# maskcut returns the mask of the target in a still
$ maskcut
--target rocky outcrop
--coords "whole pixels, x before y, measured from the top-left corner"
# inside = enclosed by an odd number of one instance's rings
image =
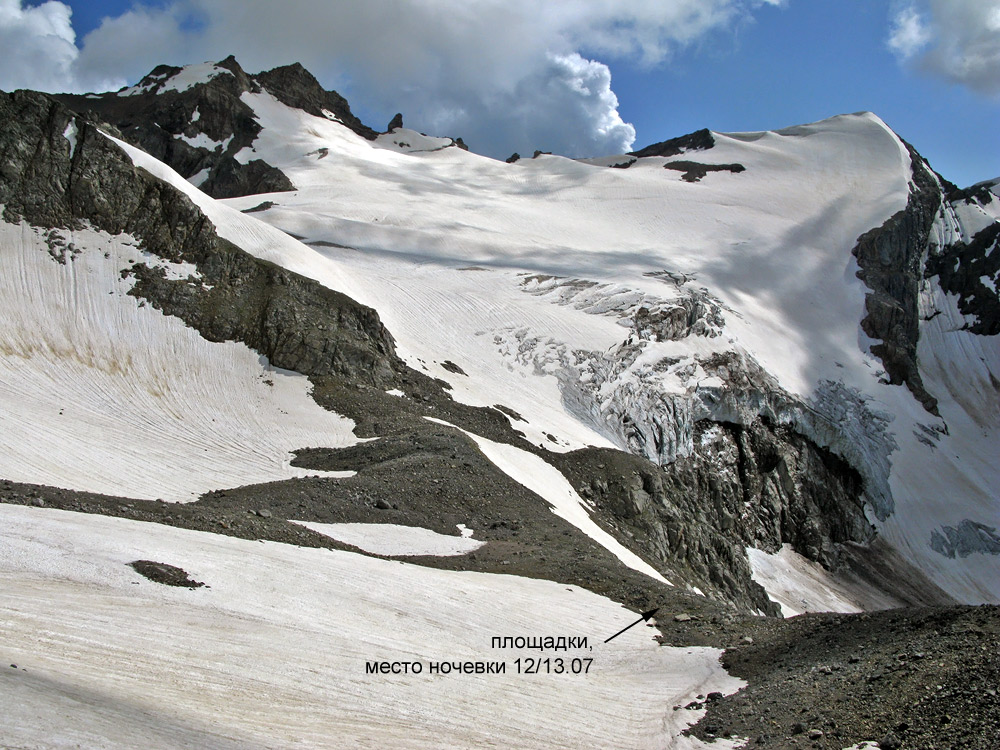
[[[715,140],[711,132],[707,129],[702,129],[686,135],[652,144],[637,151],[630,152],[630,156],[641,157],[659,156],[664,157],[672,157],[690,151],[702,151],[710,149],[715,146]]]
[[[360,136],[368,140],[373,140],[378,136],[377,132],[363,124],[352,112],[346,99],[335,91],[325,90],[315,77],[299,63],[280,67],[251,76],[252,80],[280,101],[290,107],[302,110],[317,117],[324,117],[328,111],[335,115],[339,121]]]
[[[378,135],[353,115],[346,100],[336,92],[324,90],[317,80],[298,63],[253,75],[248,75],[231,55],[216,65],[217,74],[188,88],[171,85],[171,81],[183,69],[160,65],[131,89],[97,95],[55,95],[56,99],[78,112],[92,112],[91,118],[109,123],[129,142],[170,166],[212,197],[221,198],[294,190],[294,185],[279,169],[259,159],[237,159],[237,154],[251,146],[261,131],[252,109],[240,98],[244,94],[265,91],[286,105],[319,117],[333,117],[360,136],[372,140]]]
[[[403,118],[401,113],[396,113],[387,125],[386,132],[390,133],[396,129],[403,127]]]
[[[847,542],[869,542],[875,535],[865,517],[861,476],[843,460],[787,427],[760,418],[749,425],[700,421],[694,426],[696,448],[692,454],[661,467],[641,458],[606,450],[588,449],[558,458],[560,466],[577,486],[579,493],[594,504],[596,515],[624,539],[712,597],[737,603],[746,608],[776,613],[776,608],[752,579],[744,548],[754,547],[775,553],[785,543],[804,556],[833,570],[839,565],[839,544]]]
[[[202,283],[167,279],[163,270],[140,263],[122,271],[137,280],[132,291],[166,313],[177,316],[212,341],[239,340],[267,357],[274,366],[314,375],[339,375],[357,382],[384,384],[394,382],[397,372],[404,367],[395,354],[393,341],[374,311],[318,283],[254,257],[217,235],[214,226],[183,193],[135,167],[126,154],[89,121],[42,94],[22,91],[0,95],[0,196],[5,221],[24,221],[43,228],[80,228],[88,225],[115,235],[128,233],[140,241],[142,249],[169,261],[195,263]],[[73,144],[64,134],[75,128]]]
[[[858,276],[870,290],[865,299],[866,315],[861,324],[865,334],[879,342],[871,346],[871,352],[883,363],[888,381],[895,385],[905,384],[927,411],[938,417],[937,401],[925,388],[918,368],[917,357],[919,326],[918,298],[931,229],[942,203],[941,189],[938,181],[917,152],[909,146],[912,163],[912,187],[906,208],[892,216],[881,226],[862,235],[853,251],[859,266]]]
[[[204,192],[218,198],[291,190],[295,187],[281,171],[261,160],[237,161],[236,154],[253,143],[260,131],[253,112],[239,97],[246,92],[258,93],[262,90],[231,57],[218,64],[219,73],[206,82],[181,91],[166,88],[170,81],[181,69],[165,66],[158,66],[132,89],[98,95],[55,95],[56,99],[78,112],[92,112],[94,119],[110,123],[121,133],[122,138],[175,169],[183,177],[193,179]]]
[[[682,179],[687,182],[698,182],[710,172],[722,172],[727,171],[736,175],[747,170],[742,164],[735,163],[723,164],[706,164],[684,160],[678,160],[664,164],[665,169],[683,172]]]
[[[936,250],[927,261],[925,272],[927,278],[937,276],[942,289],[947,292],[956,295],[959,311],[973,320],[966,327],[972,333],[983,335],[1000,335],[1000,296],[998,290],[1000,282],[1000,221],[981,230],[967,243],[960,241]]]

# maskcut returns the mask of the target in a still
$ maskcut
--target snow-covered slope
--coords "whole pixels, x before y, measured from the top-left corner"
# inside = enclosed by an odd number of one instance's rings
[[[231,58],[221,64],[159,70],[139,89],[101,96],[107,112],[162,95],[182,119],[160,135],[192,148],[220,142],[229,159],[296,190],[215,201],[197,188],[205,172],[185,162],[188,179],[135,146],[112,138],[136,166],[186,194],[224,239],[251,254],[376,309],[407,365],[448,384],[453,399],[476,407],[497,407],[553,467],[584,448],[615,449],[638,454],[669,470],[685,461],[723,461],[714,470],[726,491],[672,475],[700,499],[711,495],[718,517],[696,520],[742,534],[742,543],[772,553],[791,542],[798,552],[832,567],[838,543],[871,541],[859,505],[885,540],[950,596],[969,602],[1000,600],[1000,542],[995,533],[1000,476],[994,466],[998,406],[995,334],[971,328],[967,308],[924,265],[938,248],[974,241],[995,224],[999,210],[987,185],[966,200],[941,201],[947,186],[934,183],[939,206],[932,236],[905,272],[920,285],[919,308],[896,329],[912,324],[921,333],[913,364],[924,385],[903,379],[867,332],[872,272],[856,259],[859,237],[918,212],[923,161],[873,113],[860,113],[772,132],[695,134],[633,154],[579,161],[543,154],[508,165],[464,151],[453,141],[399,128],[378,136],[350,118],[346,104],[294,65],[249,78]],[[327,413],[314,424],[306,407],[251,369],[268,390],[254,440],[267,441],[268,471],[242,443],[220,449],[241,453],[228,473],[206,468],[169,481],[137,479],[142,472],[90,471],[100,478],[72,480],[122,439],[146,451],[134,419],[120,414],[80,459],[53,462],[19,434],[8,477],[143,497],[189,497],[205,490],[302,474],[286,465],[290,450],[315,444],[334,449],[356,441],[347,422]],[[831,531],[813,513],[827,488],[809,474],[810,462],[822,464],[847,520]],[[586,494],[576,478],[567,491],[588,521],[611,536],[618,519]],[[101,271],[99,254],[84,253],[95,274],[119,274],[125,265],[114,237],[84,237],[89,251],[106,241],[111,250]],[[154,411],[140,401],[162,443],[174,439],[159,425],[188,425],[192,418]],[[644,482],[628,496],[642,510],[651,496],[674,514],[659,482]],[[224,87],[232,116],[210,111],[197,92]],[[240,411],[260,395],[247,385],[227,388],[225,400]],[[128,319],[173,321],[127,297]],[[115,337],[116,356],[135,347],[130,321]],[[98,377],[66,369],[62,376],[99,391]],[[72,120],[63,134],[72,160],[81,132]],[[736,451],[724,425],[753,432]],[[118,277],[103,307],[121,299],[130,282]],[[168,475],[176,465],[162,457],[143,471]],[[149,351],[161,357],[174,346],[158,333]],[[205,440],[225,443],[234,430],[210,427]],[[996,291],[996,279],[984,274],[983,289]],[[764,467],[746,467],[748,449]],[[189,288],[209,290],[194,273]],[[629,553],[646,553],[637,537]]]
[[[128,497],[188,501],[211,489],[316,474],[290,466],[291,450],[314,444],[355,445],[352,422],[315,405],[305,376],[269,367],[267,360],[240,343],[210,343],[192,329],[128,294],[134,280],[121,271],[143,260],[196,287],[202,283],[195,267],[168,263],[140,249],[135,238],[88,229],[45,232],[27,225],[0,222],[0,295],[7,301],[0,324],[0,465],[4,479]]]
[[[412,363],[420,359],[472,402],[491,403],[497,384],[508,382],[510,405],[523,414],[545,414],[562,373],[538,379],[535,372],[559,368],[579,350],[595,356],[625,342],[637,307],[667,308],[707,287],[726,323],[724,336],[692,336],[683,341],[644,342],[642,357],[612,382],[600,384],[604,392],[652,377],[657,389],[683,390],[713,383],[692,358],[741,346],[790,392],[809,399],[827,377],[865,391],[875,390],[874,364],[858,348],[858,321],[865,294],[849,252],[858,236],[906,206],[910,158],[896,137],[873,115],[848,116],[787,132],[719,136],[711,161],[744,163],[747,172],[711,174],[695,185],[662,168],[665,158],[644,159],[628,170],[602,169],[551,155],[507,165],[456,149],[417,155],[378,151],[339,125],[283,107],[267,94],[246,95],[264,127],[254,152],[285,171],[299,188],[296,193],[268,196],[276,205],[256,216],[313,244],[317,252],[366,279],[360,300],[377,307]],[[575,433],[546,424],[557,437],[593,442],[590,429],[617,443],[611,427],[580,413],[584,424]],[[677,358],[686,373],[651,374],[654,363]],[[466,380],[439,368],[442,359],[454,360],[471,375]],[[231,203],[248,208],[260,199],[244,197]],[[323,145],[331,154],[322,160],[310,155]]]
[[[872,113],[859,113],[769,133],[695,133],[630,154],[577,161],[543,153],[508,165],[467,152],[460,142],[401,128],[376,135],[298,65],[249,76],[234,61],[156,70],[136,87],[87,99],[122,126],[119,133],[31,91],[1,96],[0,296],[0,664],[0,735],[0,746],[207,747],[703,747],[681,731],[741,682],[726,674],[716,649],[660,647],[641,626],[601,642],[636,616],[660,605],[662,641],[733,646],[725,667],[743,675],[754,638],[778,625],[748,615],[891,607],[906,603],[1000,602],[1000,401],[999,200],[994,182],[957,191]],[[492,648],[494,637],[588,636],[592,648],[567,654]],[[144,579],[127,564],[140,558],[180,566],[207,587],[175,590]],[[518,674],[516,658],[594,659],[588,674]],[[132,502],[16,485],[20,482],[132,498]],[[769,724],[801,735],[801,716],[774,715]],[[449,667],[502,660],[505,673]],[[6,504],[52,505],[133,520]],[[736,738],[713,717],[700,731]]]
[[[931,547],[932,536],[969,518],[988,527],[997,520],[996,393],[989,380],[1000,372],[994,339],[956,330],[962,322],[943,314],[922,328],[920,363],[931,392],[941,400],[941,417],[930,415],[906,389],[891,383],[860,325],[868,292],[851,252],[860,236],[906,208],[913,189],[911,152],[876,116],[866,112],[775,132],[714,134],[715,147],[682,155],[707,165],[743,165],[744,171],[709,171],[697,182],[663,166],[677,157],[612,158],[631,167],[612,169],[545,155],[505,165],[452,147],[395,151],[368,143],[337,123],[286,107],[264,92],[243,94],[263,129],[243,158],[261,158],[289,175],[297,191],[265,196],[273,205],[253,215],[303,240],[317,256],[307,273],[377,308],[409,363],[451,383],[457,398],[476,405],[505,404],[526,418],[516,427],[549,451],[608,445],[644,453],[664,464],[694,451],[691,424],[702,418],[744,420],[758,412],[777,416],[850,461],[862,473],[879,531],[944,589],[964,601],[1000,600],[1000,557],[985,552],[945,558]],[[796,406],[792,413],[729,397],[741,374],[704,366],[713,356],[732,352],[758,365]],[[993,207],[955,211],[954,222],[966,239],[995,220]],[[661,321],[681,309],[681,326],[642,326],[641,320]],[[258,205],[261,195],[227,201],[240,209]],[[942,294],[932,279],[924,283],[926,300]],[[442,366],[447,361],[457,363],[466,376]]]
[[[250,541],[100,516],[0,505],[4,542],[0,547],[0,655],[4,721],[0,723],[0,745],[5,747],[200,748],[330,747],[391,748],[700,748],[708,745],[679,734],[705,711],[670,709],[712,691],[733,692],[743,685],[721,669],[716,648],[660,648],[645,628],[635,629],[602,647],[608,625],[635,618],[613,602],[575,587],[517,577],[441,571],[348,553]],[[551,655],[563,659],[565,674],[517,674],[517,660],[543,656],[535,649],[492,649],[493,637],[557,633],[589,638],[590,648]],[[206,587],[174,590],[146,580],[126,566],[136,559],[163,560],[182,567]],[[502,675],[452,672],[451,663],[505,663]],[[398,673],[366,672],[368,662],[396,664]],[[402,663],[420,663],[421,674],[400,673]],[[446,673],[431,673],[430,664],[445,663]],[[711,747],[734,747],[724,740]]]

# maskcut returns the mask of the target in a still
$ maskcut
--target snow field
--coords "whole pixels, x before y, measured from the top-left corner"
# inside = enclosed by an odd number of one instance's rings
[[[678,157],[709,163],[742,163],[744,174],[710,174],[694,185],[661,166],[670,159],[643,158],[626,170],[607,169],[551,156],[507,165],[453,149],[429,153],[394,153],[372,147],[334,123],[286,109],[266,95],[246,96],[265,128],[255,144],[256,154],[286,172],[300,190],[268,197],[278,205],[258,217],[313,244],[319,254],[366,279],[361,298],[379,310],[408,362],[452,383],[455,397],[478,406],[501,402],[526,417],[513,425],[534,442],[556,451],[609,443],[624,448],[599,404],[583,402],[569,383],[586,368],[564,370],[576,353],[610,351],[628,335],[613,319],[588,314],[570,303],[545,312],[536,304],[554,299],[518,297],[518,271],[614,283],[649,295],[669,297],[670,286],[645,274],[663,269],[692,276],[728,307],[724,337],[648,344],[636,364],[603,385],[602,398],[618,398],[656,380],[663,394],[722,384],[701,374],[681,383],[671,372],[650,379],[660,358],[685,359],[727,349],[748,351],[788,391],[808,400],[825,379],[866,394],[872,410],[896,415],[891,428],[900,449],[890,457],[896,514],[877,526],[883,535],[931,578],[963,602],[1000,601],[1000,558],[983,555],[947,560],[929,548],[930,534],[944,524],[997,518],[998,472],[989,454],[997,433],[972,424],[997,408],[954,396],[944,397],[951,434],[937,454],[912,435],[937,421],[923,411],[906,389],[879,382],[883,370],[860,327],[866,292],[850,252],[859,236],[906,206],[912,166],[907,148],[877,116],[863,112],[775,132],[715,134],[715,148]],[[970,354],[992,363],[983,341],[959,340],[931,332],[921,346],[921,362],[958,371],[930,376],[931,392],[967,393],[965,365]],[[991,212],[968,206],[955,214],[956,232],[969,236],[994,218]],[[991,363],[973,376],[973,394],[1000,369]],[[469,379],[439,368],[446,358],[461,364]],[[323,146],[330,149],[324,160],[304,156]],[[241,208],[259,197],[226,201]]]
[[[900,449],[890,457],[896,513],[878,527],[883,536],[942,587],[964,602],[1000,601],[999,558],[981,555],[948,560],[929,548],[930,533],[968,518],[986,523],[997,518],[998,473],[989,448],[996,445],[995,426],[980,424],[997,406],[975,395],[1000,372],[994,351],[941,315],[924,326],[920,356],[929,390],[940,399],[950,433],[935,451],[913,435],[943,424],[923,411],[905,388],[880,383],[881,369],[860,326],[866,293],[850,251],[858,236],[906,206],[911,158],[898,138],[873,114],[848,115],[777,132],[716,134],[716,147],[684,157],[710,163],[739,162],[748,168],[743,174],[712,173],[696,184],[685,183],[658,158],[642,159],[627,170],[606,169],[551,156],[506,165],[453,148],[411,154],[374,146],[334,121],[287,108],[268,94],[246,95],[265,130],[243,158],[263,158],[286,172],[299,190],[266,196],[278,205],[251,218],[231,209],[255,206],[264,196],[213,202],[149,156],[123,145],[135,162],[185,190],[228,238],[253,253],[335,288],[378,310],[408,363],[452,384],[455,398],[478,406],[504,404],[525,417],[511,422],[534,443],[552,450],[570,450],[590,445],[624,447],[615,425],[606,422],[607,400],[633,396],[639,386],[671,394],[720,384],[687,364],[713,351],[746,350],[790,392],[809,399],[824,379],[864,393],[871,409],[896,416],[890,427]],[[589,376],[587,365],[620,344],[629,333],[612,318],[522,292],[520,273],[545,273],[614,284],[653,296],[670,297],[671,285],[644,274],[664,270],[687,274],[728,305],[724,336],[648,344],[636,363],[603,384],[599,401],[572,384]],[[958,209],[952,231],[964,237],[990,219],[979,208]],[[684,360],[668,373],[655,369],[663,357]],[[446,359],[458,363],[469,377],[443,369]],[[285,234],[304,237],[309,247]]]
[[[783,617],[790,617],[809,612],[861,612],[864,608],[852,599],[852,592],[838,582],[822,566],[807,559],[795,552],[786,544],[774,555],[755,548],[746,548],[753,572],[753,580],[763,586],[771,600],[779,603]]]
[[[291,450],[309,446],[345,447],[357,443],[352,422],[314,404],[306,377],[270,367],[264,359],[240,343],[210,343],[176,318],[168,317],[127,293],[132,283],[118,272],[136,262],[163,267],[168,276],[200,284],[192,265],[168,263],[140,251],[133,238],[89,230],[60,232],[77,251],[54,249],[66,262],[54,261],[45,237],[33,227],[0,222],[0,298],[18,301],[4,307],[0,324],[0,474],[4,479],[135,498],[189,501],[209,490],[317,474],[290,466]]]
[[[605,646],[602,639],[635,619],[634,613],[589,592],[555,583],[497,575],[441,571],[349,553],[251,541],[114,518],[0,504],[0,580],[0,700],[4,706],[0,745],[49,749],[79,746],[190,748],[344,747],[375,748],[704,748],[698,740],[677,735],[703,712],[670,710],[714,689],[729,694],[744,685],[721,670],[716,648],[659,648],[645,628],[635,628]],[[515,659],[550,653],[491,649],[493,636],[586,635],[593,649],[550,656],[593,658],[588,675],[516,674]],[[505,674],[397,674],[366,674],[366,662],[505,661]],[[145,580],[126,565],[139,557],[178,565],[208,587],[178,590]],[[724,740],[710,747],[734,747]]]
[[[338,523],[333,524],[301,521],[293,522],[338,541],[351,545],[370,553],[389,557],[410,556],[452,556],[466,554],[483,546],[485,542],[472,539],[473,530],[460,528],[461,536],[450,536],[419,527],[414,527],[392,524]]]
[[[708,162],[742,162],[748,169],[743,175],[711,174],[698,184],[683,183],[678,173],[662,169],[665,158],[644,159],[628,170],[605,169],[553,156],[508,165],[454,149],[422,154],[400,154],[375,148],[337,124],[285,108],[268,95],[244,95],[265,128],[255,144],[257,155],[284,170],[300,190],[268,196],[279,205],[259,217],[301,237],[392,254],[413,264],[503,268],[622,283],[653,293],[663,293],[663,284],[642,274],[663,269],[691,273],[745,317],[746,325],[730,321],[741,342],[794,393],[809,395],[820,374],[827,376],[835,361],[860,367],[856,324],[864,303],[861,283],[849,273],[855,238],[906,205],[910,158],[897,139],[875,115],[844,116],[797,129],[795,134],[716,135],[716,148],[688,156]],[[321,160],[305,156],[323,146],[331,155]],[[866,385],[873,379],[867,370],[855,370]],[[235,199],[229,203],[243,207],[251,199]],[[399,342],[416,351],[402,334]]]

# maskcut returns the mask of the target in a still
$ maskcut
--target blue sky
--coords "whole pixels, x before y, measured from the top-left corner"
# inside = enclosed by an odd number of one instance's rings
[[[963,186],[1000,175],[1000,0],[634,0],[630,3],[511,0],[372,0],[367,3],[294,0],[281,3],[259,0],[70,0],[46,3],[0,0],[0,39],[9,50],[39,32],[35,56],[54,48],[59,69],[0,63],[0,88],[26,87],[88,90],[131,83],[159,62],[180,64],[235,55],[250,72],[300,60],[325,84],[347,96],[357,114],[378,129],[399,109],[409,125],[429,132],[463,136],[473,149],[496,157],[537,148],[580,156],[620,151],[634,140],[634,148],[703,127],[723,131],[779,128],[861,110],[873,110],[923,154],[947,178]],[[72,9],[71,30],[59,25],[61,8]],[[20,15],[4,37],[4,11]],[[60,47],[44,45],[62,35]]]
[[[639,142],[653,141],[704,126],[719,131],[773,129],[855,111],[872,110],[922,153],[947,178],[964,186],[1000,175],[1000,96],[974,92],[965,86],[900,63],[886,44],[892,4],[875,0],[792,0],[785,8],[766,8],[736,33],[710,42],[662,67],[646,71],[612,64],[613,87],[618,95],[622,117],[636,126]]]

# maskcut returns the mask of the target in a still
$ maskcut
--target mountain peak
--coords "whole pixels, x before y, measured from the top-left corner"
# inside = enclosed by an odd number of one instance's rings
[[[374,140],[378,133],[365,125],[352,113],[347,100],[335,91],[324,89],[317,79],[300,63],[296,62],[284,66],[280,66],[253,76],[254,80],[277,99],[288,106],[302,110],[315,116],[324,117],[326,112],[331,112],[345,125],[357,134],[369,140]]]

